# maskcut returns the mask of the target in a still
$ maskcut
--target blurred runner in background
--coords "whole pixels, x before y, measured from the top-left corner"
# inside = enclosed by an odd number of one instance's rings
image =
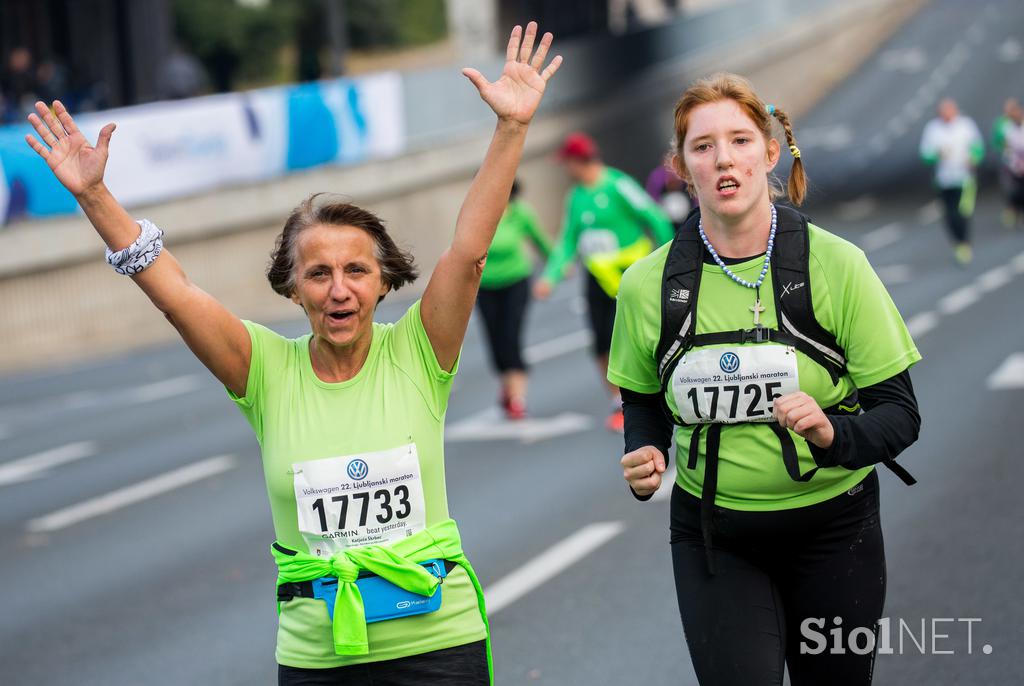
[[[528,377],[522,349],[522,328],[530,295],[530,278],[533,267],[526,245],[531,242],[546,260],[551,254],[551,241],[541,228],[533,208],[518,197],[521,190],[518,178],[512,187],[509,204],[503,214],[488,253],[476,302],[484,322],[492,366],[501,376],[500,404],[508,419],[517,420],[525,418]]]
[[[578,255],[586,268],[584,287],[590,326],[594,336],[594,349],[602,379],[612,397],[612,409],[606,422],[608,430],[621,432],[623,428],[622,406],[618,388],[605,380],[615,314],[615,300],[623,272],[632,264],[672,238],[675,232],[669,218],[636,181],[627,174],[602,163],[595,140],[583,133],[572,133],[564,141],[557,155],[575,182],[567,197],[561,236],[534,291],[538,299],[546,298]]]
[[[974,120],[960,113],[957,104],[951,98],[945,98],[938,105],[938,117],[929,121],[925,127],[920,144],[920,155],[926,163],[935,167],[934,179],[944,210],[947,227],[954,244],[954,257],[961,265],[971,262],[972,254],[969,232],[969,220],[974,210],[977,189],[975,171],[984,157],[984,140]]]
[[[663,161],[654,168],[648,176],[645,186],[648,193],[663,209],[673,224],[676,231],[681,227],[687,215],[695,203],[695,198],[691,197],[687,184]]]
[[[1005,206],[1003,213],[1003,222],[1009,228],[1024,226],[1024,109],[1015,98],[1008,98],[1004,105],[1004,113],[994,122],[991,140],[994,150],[1000,159],[1000,185],[1004,196]]]

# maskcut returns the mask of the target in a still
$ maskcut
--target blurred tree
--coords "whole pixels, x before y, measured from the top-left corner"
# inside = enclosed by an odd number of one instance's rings
[[[429,44],[443,39],[447,33],[445,0],[347,0],[347,7],[351,46],[356,49],[372,50]]]
[[[261,3],[241,3],[236,0],[174,0],[172,5],[175,27],[175,34],[181,45],[200,60],[209,74],[214,89],[219,92],[232,90],[238,81],[255,82],[270,80],[276,72],[280,49],[293,38],[297,6],[287,0],[271,0]]]

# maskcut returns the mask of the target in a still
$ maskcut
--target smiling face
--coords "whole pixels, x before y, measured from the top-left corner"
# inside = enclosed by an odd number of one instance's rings
[[[728,220],[739,220],[769,200],[768,173],[773,170],[779,160],[779,143],[773,138],[767,139],[736,100],[724,99],[699,105],[691,110],[687,119],[685,136],[680,152],[674,157],[677,170],[695,192],[703,210]]]
[[[298,237],[295,245],[293,302],[302,306],[310,322],[314,338],[337,348],[350,348],[360,344],[369,345],[375,309],[379,299],[390,290],[383,280],[374,240],[366,231],[352,226],[337,226],[318,224],[305,229]]]

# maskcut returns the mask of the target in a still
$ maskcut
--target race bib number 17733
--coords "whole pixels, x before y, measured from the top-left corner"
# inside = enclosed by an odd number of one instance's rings
[[[312,555],[330,557],[346,548],[384,544],[409,536],[425,528],[425,508],[418,456],[415,443],[384,451],[293,463],[294,483],[299,529]]]

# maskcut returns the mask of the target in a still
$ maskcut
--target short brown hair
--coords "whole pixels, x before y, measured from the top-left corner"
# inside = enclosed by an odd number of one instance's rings
[[[772,106],[771,111],[755,92],[750,82],[738,75],[729,73],[719,73],[697,81],[686,90],[676,104],[674,116],[675,126],[675,151],[681,160],[690,111],[701,105],[726,100],[734,100],[752,120],[767,140],[772,138],[772,116],[780,123],[791,151],[797,146],[788,116],[781,110]],[[799,206],[806,195],[807,179],[801,157],[795,157],[788,181],[788,197],[793,204]]]
[[[376,257],[381,269],[382,279],[391,292],[415,281],[419,274],[412,255],[398,247],[387,232],[382,221],[373,213],[347,202],[337,201],[318,203],[317,199],[324,194],[318,193],[310,196],[291,212],[276,240],[267,271],[267,277],[273,290],[284,297],[291,297],[295,287],[295,253],[298,237],[303,231],[316,225],[339,226],[350,226],[361,229],[369,234],[374,241]]]

